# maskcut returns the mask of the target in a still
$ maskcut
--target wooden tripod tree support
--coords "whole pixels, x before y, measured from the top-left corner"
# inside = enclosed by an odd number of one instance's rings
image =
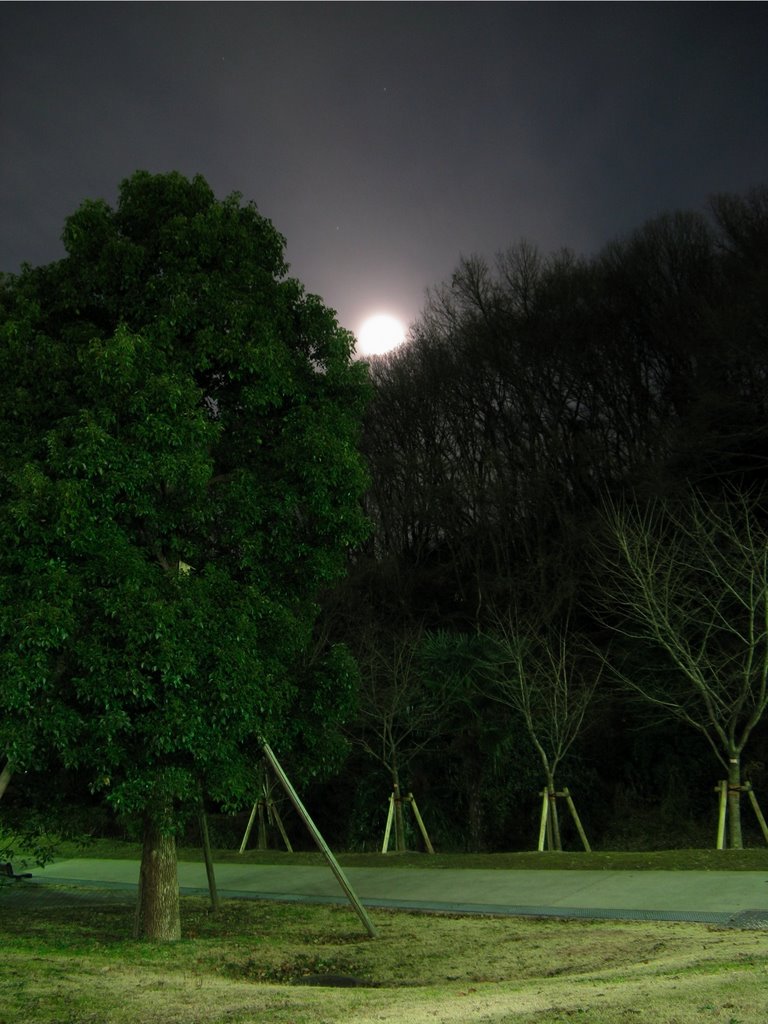
[[[591,848],[567,786],[561,791],[557,791],[553,788],[546,787],[539,794],[542,798],[542,808],[538,847],[539,853],[544,851],[546,838],[548,850],[561,850],[560,838],[556,804],[557,798],[564,798],[586,852],[591,852]]]
[[[410,805],[424,842],[426,850],[430,855],[435,853],[425,826],[412,793],[408,793],[404,799],[394,789],[389,798],[389,809],[381,853],[386,854],[388,850],[391,832],[398,802],[404,802]]]
[[[293,849],[272,796],[265,769],[262,794],[254,804],[249,818],[239,851],[240,855],[244,853],[255,821],[258,814],[257,849],[262,850],[267,850],[267,825],[272,826],[276,825],[284,842],[287,852],[292,853]]]
[[[739,786],[729,787],[727,780],[721,780],[715,787],[715,792],[719,792],[719,811],[716,849],[721,850],[725,849],[725,832],[729,792],[745,792],[748,796],[765,840],[768,845],[768,826],[760,808],[750,783],[746,782]]]

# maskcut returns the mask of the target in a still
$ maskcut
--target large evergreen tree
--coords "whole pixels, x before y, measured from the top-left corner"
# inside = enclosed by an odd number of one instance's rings
[[[65,259],[6,279],[0,293],[0,662],[0,753],[17,769],[55,759],[73,767],[118,810],[142,818],[144,839],[138,920],[141,934],[166,939],[180,935],[173,833],[180,809],[196,798],[200,787],[229,807],[244,797],[249,783],[249,747],[260,735],[283,748],[298,731],[301,715],[331,722],[348,701],[351,679],[346,658],[314,659],[323,682],[314,700],[300,689],[312,684],[303,655],[310,639],[318,592],[342,571],[345,551],[365,534],[359,502],[366,480],[355,444],[367,390],[365,367],[351,360],[353,337],[337,325],[333,312],[286,275],[282,236],[237,194],[218,201],[204,179],[138,172],[122,183],[116,207],[89,200],[65,223]]]

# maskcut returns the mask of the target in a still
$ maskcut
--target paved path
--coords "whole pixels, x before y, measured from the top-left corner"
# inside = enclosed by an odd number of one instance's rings
[[[768,923],[768,871],[594,871],[434,869],[392,868],[344,868],[345,876],[364,906],[510,915],[700,921],[722,923],[740,919]],[[216,865],[216,880],[220,895],[240,898],[271,899],[295,902],[343,903],[347,900],[330,869],[323,866],[228,864]],[[82,859],[61,860],[33,872],[33,880],[19,885],[61,884],[136,890],[139,862],[127,860]],[[204,864],[179,862],[179,880],[183,893],[207,892],[207,882]]]

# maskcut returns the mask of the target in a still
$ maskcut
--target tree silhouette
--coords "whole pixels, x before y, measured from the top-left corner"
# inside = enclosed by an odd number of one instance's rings
[[[657,500],[644,507],[633,501],[607,505],[605,516],[610,540],[601,552],[599,585],[610,626],[624,637],[656,646],[666,658],[669,671],[647,673],[637,661],[608,659],[616,675],[658,709],[702,733],[727,774],[730,846],[742,847],[741,814],[742,758],[749,739],[768,708],[768,540],[762,500],[743,493],[730,493],[717,500],[692,490],[683,500]]]
[[[313,686],[302,656],[310,642],[318,592],[341,574],[347,549],[366,534],[359,504],[366,478],[355,446],[367,391],[365,366],[352,362],[353,337],[338,327],[332,313],[286,274],[282,238],[268,221],[236,195],[219,202],[203,179],[138,172],[122,184],[116,209],[101,201],[84,203],[65,225],[66,259],[5,281],[0,322],[0,627],[3,686],[0,692],[0,750],[17,769],[54,755],[122,813],[142,820],[143,848],[138,920],[140,933],[157,939],[179,937],[179,912],[174,835],[184,808],[197,808],[200,782],[226,808],[249,800],[254,743],[292,738],[303,715],[323,716],[331,729],[343,701],[325,679],[314,702],[299,694],[298,674]],[[343,687],[354,682],[342,661],[330,659],[321,668]]]

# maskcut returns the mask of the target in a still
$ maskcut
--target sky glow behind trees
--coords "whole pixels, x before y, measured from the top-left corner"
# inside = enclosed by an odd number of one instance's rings
[[[338,312],[341,324],[355,332],[365,317],[384,309],[408,323],[421,312],[425,290],[449,278],[460,256],[492,256],[525,237],[547,252],[567,246],[585,255],[667,209],[701,209],[713,192],[743,192],[764,180],[768,159],[768,66],[764,52],[768,14],[765,4],[279,3],[7,3],[0,5],[0,205],[4,230],[0,242],[0,272],[17,272],[22,261],[42,265],[64,254],[58,237],[65,218],[86,196],[116,201],[118,183],[136,169],[204,175],[218,196],[240,191],[285,234],[291,273]]]

